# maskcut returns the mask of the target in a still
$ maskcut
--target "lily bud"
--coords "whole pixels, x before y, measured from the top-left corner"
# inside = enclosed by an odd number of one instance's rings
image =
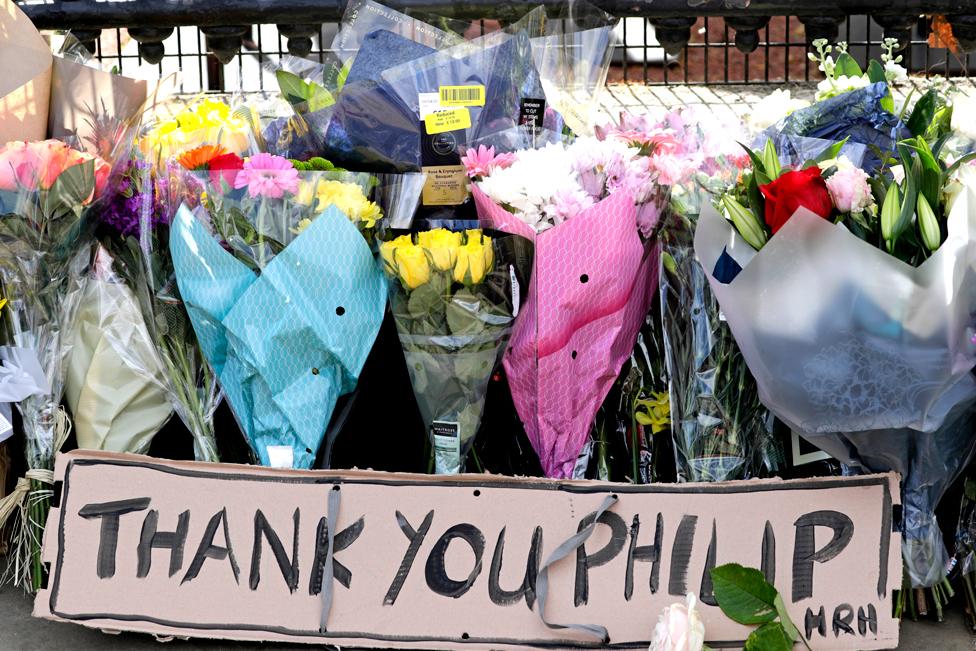
[[[782,170],[773,140],[769,138],[765,145],[762,158],[766,174],[771,181],[775,181],[781,174]]]
[[[919,193],[916,207],[916,212],[923,243],[930,251],[935,251],[940,247],[942,234],[939,222],[932,208],[924,195]]]
[[[901,210],[901,199],[897,183],[892,182],[888,189],[882,206],[881,217],[881,230],[883,239],[890,244],[895,236],[898,235],[894,232]]]
[[[757,251],[767,243],[768,238],[765,231],[755,215],[748,209],[731,196],[727,195],[722,198],[722,204],[728,217],[744,240]]]

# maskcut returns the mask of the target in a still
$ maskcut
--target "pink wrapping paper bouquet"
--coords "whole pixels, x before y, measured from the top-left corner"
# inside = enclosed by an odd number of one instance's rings
[[[631,351],[657,287],[659,252],[655,234],[672,185],[685,182],[702,166],[698,143],[692,150],[682,141],[681,116],[673,114],[661,122],[622,113],[619,123],[596,129],[596,137],[578,137],[570,143],[556,142],[539,148],[497,153],[490,147],[471,148],[463,158],[481,222],[487,228],[521,235],[535,242],[535,263],[527,295],[504,360],[515,406],[547,476],[559,478],[572,477],[584,448],[595,416]]]

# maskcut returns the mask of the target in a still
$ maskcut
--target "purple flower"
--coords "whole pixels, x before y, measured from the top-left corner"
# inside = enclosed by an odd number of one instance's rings
[[[139,160],[130,160],[121,174],[116,191],[108,204],[101,213],[101,222],[113,229],[122,237],[139,236],[144,225],[151,229],[167,223],[166,212],[161,198],[166,194],[166,179],[153,177],[151,163]]]

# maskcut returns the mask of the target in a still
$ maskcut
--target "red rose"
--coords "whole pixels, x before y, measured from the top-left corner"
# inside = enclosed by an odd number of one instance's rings
[[[207,163],[207,168],[210,172],[210,180],[213,185],[219,187],[222,178],[232,190],[234,188],[234,184],[237,174],[243,167],[244,162],[241,157],[233,153],[226,153],[213,158]]]
[[[814,166],[801,171],[786,171],[776,180],[759,188],[765,199],[765,213],[764,218],[774,234],[791,218],[798,208],[803,207],[825,219],[829,218],[834,208],[827,186],[818,167]]]

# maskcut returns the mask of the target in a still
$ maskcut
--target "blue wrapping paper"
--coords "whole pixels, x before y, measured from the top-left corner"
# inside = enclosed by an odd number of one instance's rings
[[[326,138],[326,156],[344,164],[402,171],[418,170],[423,166],[422,143],[425,133],[419,110],[419,93],[437,93],[441,85],[482,85],[485,89],[484,107],[469,107],[472,127],[457,136],[458,146],[518,125],[522,98],[545,99],[545,92],[533,61],[530,40],[524,32],[514,35],[495,33],[476,41],[438,52],[383,30],[370,34],[364,41],[337,102]],[[547,113],[548,127],[559,130],[558,116],[552,111]]]
[[[910,133],[897,116],[884,109],[881,104],[889,91],[887,83],[878,82],[862,88],[850,91],[796,111],[765,131],[779,146],[782,136],[800,136],[834,142],[848,138],[850,143],[859,143],[866,146],[875,145],[882,151],[895,151],[895,144],[900,140],[910,137]],[[881,162],[869,149],[865,157],[863,168],[871,175]]]
[[[202,349],[218,379],[246,437],[263,465],[270,465],[268,446],[289,446],[292,451],[294,468],[311,468],[339,396],[353,390],[381,324],[387,297],[386,281],[361,233],[342,212],[332,205],[257,274],[223,248],[185,206],[180,207],[171,228],[170,244],[178,285]]]

